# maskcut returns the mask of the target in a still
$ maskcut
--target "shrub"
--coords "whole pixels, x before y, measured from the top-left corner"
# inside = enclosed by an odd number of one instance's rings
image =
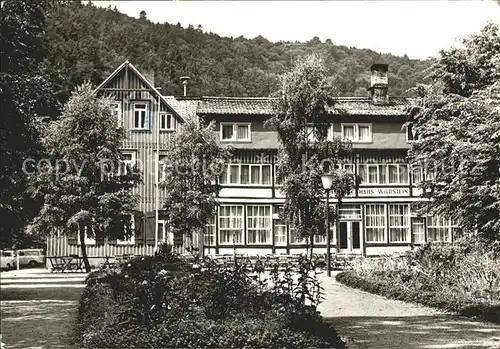
[[[339,274],[336,279],[348,285],[392,298],[418,303],[451,311],[468,316],[478,316],[491,321],[500,322],[500,266],[497,254],[481,245],[462,242],[454,245],[446,244],[428,244],[403,257],[366,258],[355,263],[353,271]]]
[[[326,324],[316,310],[321,290],[315,274],[305,258],[298,265],[299,275],[293,278],[291,274],[291,266],[285,270],[285,276],[273,275],[272,285],[260,280],[244,264],[229,268],[224,268],[213,263],[194,265],[175,259],[166,259],[163,254],[134,260],[126,264],[119,272],[96,275],[91,279],[100,281],[87,284],[79,309],[79,325],[83,347],[87,348],[150,347],[245,347],[249,348],[274,347],[343,347],[343,343],[333,328]]]
[[[283,321],[271,315],[261,319],[238,317],[225,320],[215,320],[203,318],[199,319],[180,319],[176,321],[168,322],[147,330],[135,328],[127,329],[115,327],[108,330],[101,330],[87,336],[85,343],[86,348],[162,347],[173,348],[262,348],[306,348],[310,347],[323,348],[345,348],[344,343],[340,341],[333,329],[326,324],[313,332],[299,331],[287,327]]]

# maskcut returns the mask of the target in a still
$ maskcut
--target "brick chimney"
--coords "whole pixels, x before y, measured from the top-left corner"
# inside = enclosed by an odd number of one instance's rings
[[[370,67],[371,73],[371,85],[369,89],[371,94],[372,102],[373,104],[380,105],[388,104],[388,64],[375,63]]]

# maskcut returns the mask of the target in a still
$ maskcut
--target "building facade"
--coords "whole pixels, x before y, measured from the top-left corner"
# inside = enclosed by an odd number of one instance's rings
[[[161,169],[166,145],[171,134],[177,131],[188,118],[215,122],[214,136],[224,145],[230,145],[234,150],[234,155],[219,178],[222,188],[218,197],[219,207],[207,226],[203,237],[205,253],[210,255],[239,253],[251,255],[304,253],[309,244],[294,237],[293,227],[281,220],[279,213],[285,200],[276,177],[278,146],[277,134],[263,125],[272,113],[271,98],[227,97],[179,97],[163,96],[154,85],[154,79],[141,74],[132,64],[125,62],[119,67],[94,92],[111,97],[116,116],[126,132],[127,138],[123,145],[124,165],[138,164],[143,173],[144,183],[135,189],[140,198],[138,210],[143,214],[133,217],[136,235],[128,241],[89,241],[88,254],[92,257],[103,257],[126,253],[135,254],[152,254],[159,243],[166,242],[197,246],[197,237],[176,242],[168,228],[168,224],[161,209],[164,197],[158,185],[162,175]],[[352,147],[352,155],[343,161],[342,166],[361,178],[360,182],[339,208],[340,218],[339,231],[332,225],[332,243],[343,253],[369,256],[402,252],[428,241],[452,241],[457,227],[444,217],[419,217],[411,209],[411,204],[422,199],[418,185],[425,175],[421,169],[412,169],[408,163],[407,152],[411,143],[418,140],[410,127],[403,127],[407,121],[405,108],[411,102],[405,98],[388,97],[387,65],[377,64],[371,67],[372,78],[369,97],[339,97],[326,117],[328,137],[350,140]],[[79,250],[77,239],[69,237],[51,237],[48,242],[48,256],[77,254]],[[314,240],[314,253],[326,253],[326,238],[318,235]],[[333,196],[330,201],[332,206],[336,204]]]

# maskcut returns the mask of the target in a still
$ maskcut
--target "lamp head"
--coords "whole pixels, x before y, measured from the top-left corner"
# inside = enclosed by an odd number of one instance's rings
[[[321,177],[322,184],[324,189],[327,190],[331,190],[333,183],[333,175],[331,174],[323,174]]]

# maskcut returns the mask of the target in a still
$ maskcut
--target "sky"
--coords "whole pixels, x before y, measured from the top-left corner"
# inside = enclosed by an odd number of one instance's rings
[[[400,55],[407,54],[410,58],[421,59],[437,56],[439,50],[460,45],[460,39],[479,32],[489,20],[500,24],[500,1],[487,0],[421,1],[396,0],[374,1],[346,1],[92,1],[97,6],[116,6],[119,11],[133,17],[139,17],[139,13],[144,10],[149,20],[162,23],[166,22],[174,24],[180,22],[183,27],[201,25],[204,31],[212,32],[225,36],[253,38],[260,35],[272,41],[308,41],[317,35],[323,42],[329,38],[335,44],[371,49],[378,52]]]

